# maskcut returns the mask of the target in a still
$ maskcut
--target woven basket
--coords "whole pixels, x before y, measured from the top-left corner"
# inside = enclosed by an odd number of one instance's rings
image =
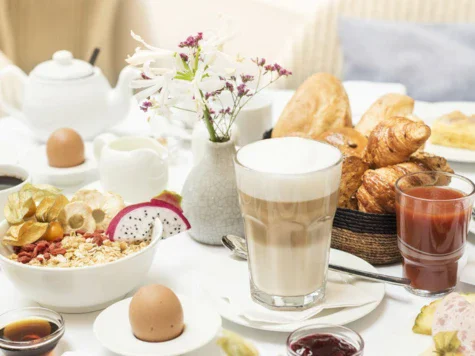
[[[355,255],[374,265],[381,265],[399,262],[401,259],[397,244],[396,214],[374,214],[346,209],[338,208],[334,220],[332,234],[332,241],[331,245],[333,248],[345,251]]]

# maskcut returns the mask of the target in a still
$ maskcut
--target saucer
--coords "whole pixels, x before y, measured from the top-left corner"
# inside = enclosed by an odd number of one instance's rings
[[[129,298],[116,303],[104,310],[96,319],[93,326],[95,336],[104,347],[117,354],[129,356],[146,356],[157,355],[178,356],[195,350],[202,347],[213,340],[221,328],[221,316],[207,304],[197,302],[189,298],[182,295],[177,295],[182,305],[184,312],[185,329],[181,335],[175,339],[169,341],[154,343],[141,341],[134,336],[131,329],[129,321],[129,305],[132,298]]]
[[[86,174],[96,169],[97,169],[97,162],[94,157],[92,143],[88,142],[85,142],[85,162],[77,166],[68,168],[57,168],[49,166],[46,151],[46,145],[42,145],[30,149],[22,159],[20,163],[29,168],[32,173],[35,177],[40,176],[45,179],[51,184],[59,186],[69,186],[78,185],[86,179]]]
[[[322,324],[345,325],[349,323],[362,318],[376,309],[383,299],[385,294],[385,287],[384,283],[374,282],[352,276],[342,275],[347,280],[364,292],[374,297],[375,301],[364,305],[353,307],[325,309],[307,320],[284,323],[256,322],[244,317],[224,299],[217,297],[213,300],[220,315],[224,318],[234,323],[247,327],[255,329],[278,332],[291,332],[299,328],[317,323]],[[330,263],[369,272],[378,273],[377,269],[367,262],[356,256],[346,252],[338,250],[332,248],[330,254]],[[247,266],[243,266],[242,273],[247,273]],[[230,258],[228,263],[235,263],[236,261]],[[221,266],[224,268],[228,266]]]

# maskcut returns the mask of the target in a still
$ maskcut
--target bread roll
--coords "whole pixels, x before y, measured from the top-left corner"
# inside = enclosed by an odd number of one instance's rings
[[[405,116],[412,113],[414,106],[414,100],[408,96],[400,94],[386,94],[378,99],[365,113],[355,127],[355,129],[364,135],[369,136],[372,130],[382,121],[394,116]]]
[[[298,136],[316,139],[323,133],[329,129],[343,127],[351,127],[352,125],[350,106],[347,94],[341,82],[335,77],[327,73],[317,73],[308,78],[297,90],[283,111],[279,119],[272,132],[272,137]]]
[[[318,137],[318,139],[326,142],[340,149],[343,155],[349,156],[353,156],[362,157],[368,141],[366,137],[354,129],[349,127],[345,127],[341,128],[337,128],[331,129],[325,132]]]

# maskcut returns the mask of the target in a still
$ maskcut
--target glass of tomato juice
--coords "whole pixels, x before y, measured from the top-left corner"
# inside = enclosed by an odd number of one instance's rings
[[[458,175],[442,172],[419,172],[403,176],[396,183],[396,205],[398,246],[403,258],[403,272],[405,277],[411,279],[411,285],[406,288],[411,292],[421,296],[436,296],[446,294],[454,290],[458,280],[458,262],[463,255],[471,217],[471,213],[475,198],[475,186],[471,180]]]

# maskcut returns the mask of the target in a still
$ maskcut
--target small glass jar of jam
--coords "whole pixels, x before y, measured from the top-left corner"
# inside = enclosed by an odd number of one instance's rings
[[[363,356],[364,342],[360,335],[350,329],[345,327],[326,324],[317,324],[300,328],[291,333],[287,340],[287,356],[309,356],[313,355],[324,356]]]
[[[48,355],[56,346],[63,335],[65,330],[64,320],[61,315],[49,309],[38,307],[27,307],[6,312],[0,315],[0,350],[7,356],[39,356]]]

